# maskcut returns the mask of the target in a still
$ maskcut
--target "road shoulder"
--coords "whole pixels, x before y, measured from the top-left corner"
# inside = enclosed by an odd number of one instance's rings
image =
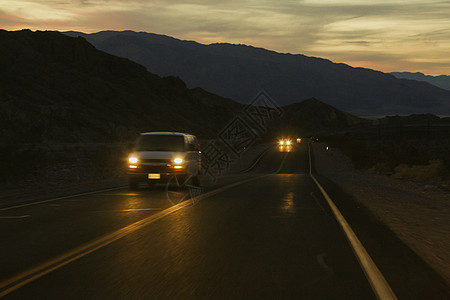
[[[336,149],[325,150],[325,144],[315,143],[313,147],[315,158],[315,167],[318,173],[328,178],[336,183],[347,193],[353,196],[356,200],[367,208],[376,218],[387,226],[407,245],[443,277],[450,286],[450,254],[448,250],[450,246],[450,195],[439,189],[414,182],[402,180],[380,175],[370,174],[356,170],[349,159]]]

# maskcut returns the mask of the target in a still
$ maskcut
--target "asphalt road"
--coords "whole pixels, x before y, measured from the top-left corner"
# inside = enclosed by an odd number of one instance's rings
[[[278,151],[273,147],[242,167],[242,172],[235,172],[222,177],[215,183],[204,184],[202,195],[176,205],[180,195],[172,187],[168,190],[163,186],[152,189],[142,188],[134,192],[123,188],[34,203],[0,208],[0,295],[7,299],[257,299],[378,299],[368,277],[324,196],[311,177],[307,145],[299,144],[289,153]],[[343,214],[398,299],[450,299],[449,291],[440,278],[390,232],[327,179],[315,175]]]

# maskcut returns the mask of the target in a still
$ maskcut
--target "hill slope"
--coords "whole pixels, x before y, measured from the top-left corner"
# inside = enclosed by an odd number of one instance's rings
[[[71,32],[65,33],[72,36],[83,36],[99,49],[122,57],[126,57],[143,65],[150,71],[162,76],[173,75],[178,76],[191,87],[199,86],[211,92],[246,103],[262,89],[266,90],[280,105],[295,103],[302,99],[314,97],[342,110],[362,115],[387,114],[432,113],[443,114],[450,113],[450,92],[426,83],[396,78],[389,74],[362,68],[354,68],[344,64],[337,64],[327,60],[299,55],[284,54],[244,45],[216,44],[204,45],[190,41],[182,41],[166,36],[147,33],[105,31],[89,35],[81,33]]]
[[[408,72],[393,72],[389,74],[391,74],[398,78],[403,79],[407,79],[427,82],[443,89],[450,90],[450,76],[446,75],[435,76],[427,75],[424,74],[419,72],[414,73]]]
[[[163,130],[190,131],[202,136],[214,135],[241,107],[241,105],[199,89],[189,90],[180,79],[173,77],[162,78],[147,71],[144,67],[124,58],[119,58],[96,49],[83,38],[74,38],[55,32],[33,32],[26,30],[15,32],[0,30],[0,136],[3,142],[45,142],[60,141],[77,142],[94,141],[99,142],[124,140],[140,131]]]
[[[310,98],[298,103],[283,106],[284,112],[283,118],[277,122],[273,130],[276,135],[292,134],[305,136],[306,135],[328,132],[328,133],[351,129],[359,125],[362,125],[370,123],[370,121],[355,116],[337,109],[314,98]]]

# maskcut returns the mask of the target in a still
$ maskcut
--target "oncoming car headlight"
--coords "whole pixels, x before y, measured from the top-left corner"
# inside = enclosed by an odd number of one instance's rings
[[[128,163],[135,164],[138,162],[138,158],[134,157],[129,157],[128,161],[130,162]]]
[[[183,161],[183,159],[181,158],[175,158],[174,161],[174,163],[181,164]]]
[[[292,141],[289,139],[281,139],[278,141],[279,145],[283,146],[286,145],[288,146],[292,144]]]

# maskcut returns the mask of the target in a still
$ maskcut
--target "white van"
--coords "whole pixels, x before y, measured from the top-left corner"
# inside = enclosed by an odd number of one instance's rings
[[[141,133],[137,141],[133,152],[128,156],[128,166],[129,188],[136,189],[140,182],[155,183],[165,183],[175,176],[178,182],[182,183],[190,180],[193,184],[198,185],[198,179],[201,169],[201,157],[200,146],[196,137],[190,134],[174,132],[149,132],[145,133]]]

